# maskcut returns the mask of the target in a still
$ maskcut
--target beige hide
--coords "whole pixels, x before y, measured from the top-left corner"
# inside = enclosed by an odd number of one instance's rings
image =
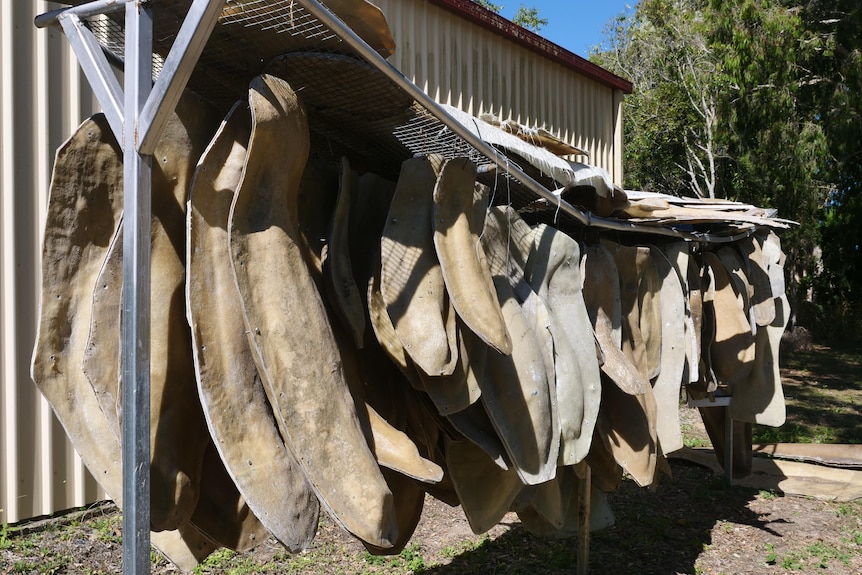
[[[655,261],[651,254],[651,248],[638,248],[645,252],[646,256],[639,271],[638,301],[638,325],[643,341],[648,379],[654,381],[660,374],[662,350],[662,310],[661,297],[663,282],[657,271]]]
[[[547,302],[554,344],[554,364],[556,375],[556,392],[561,433],[559,465],[572,465],[582,461],[589,451],[601,399],[601,385],[592,327],[583,296],[580,268],[580,248],[577,242],[563,233],[545,225],[539,225],[535,232],[534,243],[525,271],[529,283],[542,299]]]
[[[230,261],[228,222],[230,208],[245,160],[251,124],[249,113],[241,103],[233,108],[199,162],[190,196],[188,218],[187,303],[199,392],[211,436],[224,465],[249,507],[276,538],[293,553],[309,546],[316,532],[320,505],[301,469],[283,442],[256,369],[243,322],[242,305]]]
[[[604,239],[602,242],[614,259],[619,277],[619,290],[621,306],[622,351],[635,366],[645,379],[650,380],[650,362],[648,358],[648,352],[640,326],[640,316],[639,293],[645,263],[649,258],[649,252],[648,248],[624,246]]]
[[[34,382],[50,404],[84,463],[110,497],[122,506],[122,476],[120,447],[81,368],[90,322],[93,288],[112,238],[117,232],[122,207],[123,169],[121,152],[103,115],[97,114],[84,122],[58,150],[55,158],[43,244],[40,318],[31,371]],[[185,526],[181,532],[169,531],[151,534],[151,542],[180,568],[189,570],[216,548],[215,544],[191,526]]]
[[[698,287],[688,285],[687,275],[691,257],[688,242],[667,242],[661,248],[677,275],[683,295],[685,328],[684,326],[685,341],[684,345],[685,361],[682,383],[686,384],[697,381],[699,357],[698,337],[695,333],[694,315],[692,311],[691,291]]]
[[[679,411],[681,384],[684,378],[686,359],[686,308],[683,288],[675,269],[662,250],[651,245],[651,256],[661,283],[661,332],[661,361],[660,372],[653,384],[657,413],[657,434],[662,453],[668,453],[683,448],[683,440],[680,426]]]
[[[115,234],[111,241],[93,290],[91,319],[89,333],[82,361],[82,368],[94,391],[98,402],[108,424],[117,441],[121,441],[122,398],[121,393],[121,354],[120,343],[122,308],[123,256],[123,222],[121,218]]]
[[[789,319],[790,311],[786,294],[774,301],[775,312],[772,324],[760,327],[757,332],[755,340],[755,358],[751,373],[746,381],[740,383],[734,387],[730,408],[733,419],[764,425],[778,427],[784,424],[786,419],[786,408],[779,368],[779,350],[781,337],[785,330]]]
[[[446,461],[461,505],[472,531],[477,534],[485,533],[497,524],[505,515],[522,488],[522,484],[515,469],[503,470],[492,461],[487,456],[478,446],[467,440],[456,441],[446,440]]]
[[[381,240],[381,270],[380,291],[396,333],[407,355],[428,375],[447,375],[453,372],[457,358],[457,347],[452,348],[446,329],[445,285],[442,272],[434,249],[432,224],[433,192],[442,159],[438,157],[432,159],[416,157],[403,162],[400,174]]]
[[[288,207],[296,204],[296,197],[308,155],[309,137],[305,114],[296,94],[282,80],[266,75],[256,78],[250,86],[249,101],[252,112],[252,130],[246,160],[231,210],[229,227],[232,262],[243,304],[244,320],[255,361],[284,439],[300,464],[324,507],[350,532],[374,546],[390,547],[397,538],[397,522],[393,499],[361,429],[354,402],[346,384],[340,356],[323,303],[300,251],[298,233]]]
[[[648,387],[646,393],[635,395],[624,393],[618,386],[612,385],[605,381],[602,390],[602,403],[596,429],[607,450],[612,454],[616,462],[641,486],[651,485],[655,480],[658,452],[656,422],[656,401],[652,388]]]
[[[206,478],[201,481],[200,494],[197,505],[189,523],[219,545],[240,552],[248,551],[264,542],[269,536],[269,532],[250,508],[239,491],[231,476],[227,472],[214,445],[211,441],[206,450],[201,474]]]
[[[597,244],[586,248],[583,294],[586,307],[604,358],[601,371],[609,377],[614,384],[627,393],[634,394],[645,394],[649,383],[620,348],[621,340],[621,312],[619,282],[619,277],[613,257],[604,246]]]
[[[752,335],[756,335],[757,329],[757,324],[755,320],[751,306],[751,299],[753,295],[753,287],[750,282],[747,275],[746,266],[741,255],[735,247],[723,246],[716,251],[717,255],[727,271],[733,284],[735,292],[749,321],[750,328]]]
[[[418,374],[423,386],[440,414],[446,416],[463,410],[478,401],[481,394],[480,382],[484,377],[485,363],[489,348],[477,335],[460,321],[454,313],[450,313],[446,322],[456,321],[458,329],[456,330],[459,349],[457,363],[451,375],[430,376],[419,370]]]
[[[752,369],[755,353],[754,338],[741,294],[736,291],[731,276],[716,254],[704,251],[703,258],[704,264],[714,279],[712,306],[714,311],[715,336],[709,348],[711,366],[719,382],[732,386],[747,379]]]
[[[533,485],[550,480],[555,476],[559,445],[559,428],[552,415],[552,399],[542,346],[524,315],[506,278],[495,277],[494,282],[513,347],[512,354],[507,356],[489,350],[482,392],[481,399],[501,440],[524,485]]]
[[[504,322],[483,248],[479,240],[483,225],[483,219],[474,217],[476,165],[467,158],[457,158],[444,162],[434,188],[433,207],[434,245],[450,299],[464,323],[486,343],[501,354],[511,353],[512,344]]]
[[[482,243],[487,254],[494,284],[512,344],[512,355],[503,355],[492,350],[488,352],[485,377],[482,383],[482,401],[493,423],[525,485],[534,485],[552,479],[555,474],[560,442],[560,437],[553,357],[553,342],[550,336],[548,311],[543,302],[531,289],[524,278],[523,265],[532,247],[531,234],[512,237],[510,222],[520,218],[506,208],[491,208],[482,235]]]
[[[466,438],[482,449],[487,456],[501,469],[506,470],[511,467],[510,460],[502,441],[498,435],[482,402],[478,402],[463,410],[449,415],[447,418],[453,427]]]
[[[187,522],[197,503],[202,462],[209,438],[195,383],[195,371],[191,351],[191,338],[185,310],[186,203],[196,163],[219,125],[217,113],[204,102],[187,92],[179,101],[176,111],[162,133],[153,155],[151,248],[150,365],[151,524],[155,530],[174,529]],[[121,385],[119,358],[119,337],[98,328],[97,317],[118,317],[121,298],[122,245],[118,241],[104,267],[114,269],[114,285],[105,284],[116,293],[112,296],[102,292],[103,304],[119,306],[113,309],[97,309],[87,353],[95,356],[86,364],[98,370],[91,380],[101,379],[100,387]]]
[[[526,508],[518,511],[518,515],[525,527],[535,534],[546,526],[553,530],[564,528],[570,505],[577,505],[577,500],[572,497],[577,491],[577,483],[578,479],[573,466],[563,466],[558,469],[556,477],[552,480],[537,486],[529,504]]]
[[[350,218],[351,206],[358,187],[358,175],[352,171],[346,158],[342,158],[339,175],[339,188],[336,206],[330,224],[327,248],[327,257],[324,262],[324,268],[327,291],[330,295],[329,300],[337,316],[351,334],[357,348],[364,347],[365,321],[366,314],[364,304],[365,298],[357,285],[351,262],[351,233]]]
[[[772,291],[769,275],[769,263],[763,252],[760,239],[753,235],[738,242],[737,244],[744,258],[747,276],[752,286],[751,312],[757,326],[766,326],[772,324],[776,316],[775,296]]]

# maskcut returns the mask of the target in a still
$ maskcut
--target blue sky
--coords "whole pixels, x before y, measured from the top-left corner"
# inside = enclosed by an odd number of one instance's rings
[[[627,5],[633,6],[637,4],[637,0],[597,0],[491,0],[496,4],[504,6],[501,15],[511,19],[520,5],[538,8],[540,17],[545,18],[550,22],[539,33],[546,38],[583,57],[588,57],[590,48],[603,40],[603,33],[606,23],[625,10]]]

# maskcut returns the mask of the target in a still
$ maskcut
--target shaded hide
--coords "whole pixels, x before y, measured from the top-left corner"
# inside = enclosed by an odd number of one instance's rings
[[[365,299],[356,282],[351,261],[351,233],[350,218],[351,206],[358,187],[358,175],[352,171],[346,158],[342,158],[339,175],[339,189],[335,209],[330,223],[327,256],[324,261],[325,283],[331,304],[336,315],[351,334],[357,348],[364,347],[365,323],[366,314],[365,307]]]
[[[457,359],[457,349],[448,338],[446,324],[445,286],[442,272],[434,249],[432,224],[433,191],[443,158],[436,157],[432,159],[417,157],[403,162],[400,174],[381,240],[381,264],[380,291],[396,333],[406,353],[421,370],[430,375],[447,375],[452,373]]]
[[[581,461],[588,454],[599,409],[601,394],[600,370],[596,357],[594,334],[583,296],[580,260],[580,247],[577,242],[563,233],[548,226],[540,225],[536,230],[533,247],[525,271],[529,283],[542,299],[547,302],[554,345],[554,366],[556,374],[556,392],[561,434],[559,465],[572,465]]]
[[[714,281],[712,293],[712,305],[714,316],[714,339],[709,346],[710,365],[719,383],[732,386],[745,380],[751,372],[754,363],[755,351],[754,338],[741,294],[738,293],[726,268],[717,255],[711,252],[703,252],[704,266],[708,269]]]
[[[504,354],[511,354],[512,342],[506,328],[482,245],[479,240],[484,224],[483,218],[476,217],[474,189],[476,177],[476,165],[467,158],[455,158],[444,163],[434,187],[433,202],[434,245],[450,299],[463,322],[487,344],[498,352]]]
[[[446,453],[447,465],[462,507],[472,530],[475,534],[485,533],[500,521],[505,515],[522,488],[522,484],[515,469],[502,470],[477,446],[469,441],[446,441]]]
[[[656,473],[658,450],[656,424],[656,401],[651,387],[643,394],[635,395],[627,394],[605,379],[602,388],[602,403],[596,428],[606,448],[613,456],[616,462],[641,486],[651,485],[654,481]]]
[[[621,310],[618,272],[612,256],[605,247],[600,244],[586,247],[583,295],[587,311],[604,358],[604,362],[601,366],[601,372],[608,376],[613,383],[629,394],[644,394],[650,384],[621,349]]]
[[[122,477],[120,444],[115,439],[81,366],[90,325],[93,288],[111,240],[117,232],[122,207],[123,169],[121,152],[103,115],[97,114],[84,122],[56,152],[43,241],[40,318],[31,369],[34,382],[50,404],[83,462],[105,491],[118,505],[122,506]],[[151,542],[180,568],[189,570],[216,548],[216,544],[189,525],[182,532],[172,531],[151,534]]]
[[[269,535],[268,531],[249,507],[226,470],[215,448],[211,441],[205,453],[202,473],[206,479],[201,482],[200,494],[197,505],[189,523],[219,545],[240,552],[249,551],[259,544],[265,542]]]

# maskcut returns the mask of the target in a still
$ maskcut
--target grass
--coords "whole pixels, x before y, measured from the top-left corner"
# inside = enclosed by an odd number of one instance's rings
[[[12,543],[9,537],[10,531],[8,524],[4,523],[0,526],[0,550],[6,550],[11,548]]]

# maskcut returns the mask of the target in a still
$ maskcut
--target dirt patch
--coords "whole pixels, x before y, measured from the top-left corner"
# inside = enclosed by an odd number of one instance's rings
[[[671,460],[672,478],[664,478],[655,489],[643,489],[626,480],[609,498],[617,520],[613,527],[591,534],[590,572],[620,575],[729,574],[804,574],[857,575],[862,572],[862,502],[837,503],[727,486],[721,477],[704,468],[679,460]],[[325,516],[311,550],[291,556],[272,538],[245,555],[219,551],[195,571],[200,573],[415,574],[419,575],[510,574],[574,574],[577,541],[539,539],[528,534],[512,513],[487,534],[473,535],[461,510],[428,498],[422,519],[408,548],[396,557],[374,557]],[[122,572],[121,517],[114,504],[104,503],[61,516],[0,528],[0,573],[78,573],[91,575]],[[760,442],[770,433],[778,440],[821,441],[824,433],[835,442],[862,442],[859,423],[862,407],[862,363],[859,352],[815,346],[811,352],[801,352],[785,359],[783,374],[788,403],[788,422],[781,430],[756,429]],[[709,444],[696,410],[682,406],[681,414],[686,444],[697,447]],[[176,569],[154,553],[152,573],[176,573]]]

